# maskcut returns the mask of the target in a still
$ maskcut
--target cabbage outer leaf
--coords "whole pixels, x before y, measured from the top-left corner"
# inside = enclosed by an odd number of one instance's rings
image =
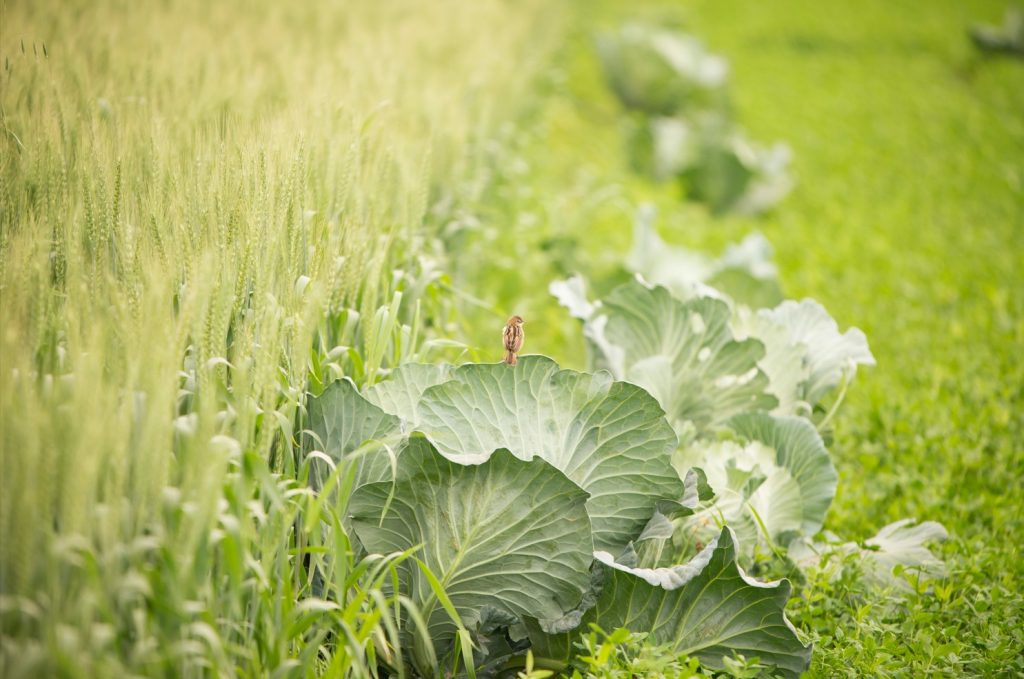
[[[453,370],[450,380],[425,390],[418,406],[417,428],[449,459],[464,464],[477,464],[488,458],[491,451],[503,447],[522,460],[540,456],[591,495],[587,507],[594,529],[594,542],[599,548],[617,551],[640,534],[659,500],[680,498],[684,487],[670,460],[678,441],[657,402],[639,387],[614,380],[605,372],[590,374],[560,369],[556,363],[543,356],[524,356],[514,368],[503,364],[467,364]]]
[[[605,580],[596,604],[583,618],[582,624],[597,623],[604,631],[624,627],[636,633],[647,633],[649,643],[670,645],[673,652],[697,657],[706,668],[724,669],[723,658],[738,653],[776,667],[783,676],[796,677],[809,666],[811,647],[801,642],[794,628],[785,617],[784,608],[790,593],[788,581],[764,583],[749,578],[737,564],[735,543],[731,529],[726,528],[687,564],[657,569],[631,568],[616,562],[607,552],[594,553],[605,570]],[[528,624],[535,650],[564,660],[569,647],[570,635],[544,635],[537,625]]]
[[[715,501],[709,508],[685,520],[681,529],[684,538],[689,532],[691,540],[705,541],[711,537],[716,518],[721,517],[737,532],[741,554],[750,556],[757,544],[765,542],[765,530],[773,543],[787,543],[798,534],[812,535],[820,529],[836,491],[838,476],[822,440],[814,426],[804,418],[775,416],[763,413],[745,413],[731,419],[728,426],[745,441],[699,442],[676,455],[676,466],[680,470],[698,466],[707,474],[708,483],[716,492]]]
[[[418,402],[425,390],[448,379],[453,368],[448,364],[431,364],[407,363],[399,366],[392,371],[388,379],[378,383],[367,389],[365,393],[366,399],[388,413],[400,417],[402,421],[410,425],[416,421],[416,410]]]
[[[321,450],[339,464],[354,451],[368,441],[381,441],[382,450],[369,452],[358,460],[356,486],[366,482],[383,480],[390,477],[391,457],[383,449],[386,445],[396,449],[403,443],[399,418],[385,412],[365,399],[350,380],[344,379],[330,384],[320,396],[308,399],[307,408],[309,420],[308,427],[303,434],[303,451]],[[324,470],[319,466],[313,466],[316,471],[315,482],[320,483]]]
[[[365,484],[352,494],[349,505],[350,520],[361,543],[372,553],[388,554],[423,545],[416,554],[436,576],[467,629],[479,624],[486,606],[519,617],[558,618],[578,605],[589,584],[593,545],[590,521],[585,508],[587,494],[543,459],[521,460],[505,450],[496,450],[479,464],[463,465],[444,458],[423,439],[415,436],[402,454],[393,494],[391,482]],[[419,607],[439,652],[453,641],[457,626],[439,603],[421,569],[406,568],[404,590]]]
[[[841,573],[838,557],[854,553],[859,556],[863,574],[868,583],[880,588],[895,587],[910,590],[913,586],[902,577],[894,576],[893,569],[898,565],[913,573],[917,572],[926,578],[935,578],[945,576],[946,564],[926,547],[926,543],[946,541],[948,533],[942,525],[933,521],[918,522],[914,519],[902,519],[884,527],[873,537],[865,541],[863,547],[854,542],[841,543],[835,535],[825,532],[829,542],[814,541],[809,536],[796,541],[789,546],[788,557],[803,570],[820,565],[823,561],[833,568],[833,578]]]
[[[767,354],[760,365],[775,381],[773,391],[784,405],[802,401],[813,407],[842,382],[852,380],[859,365],[874,366],[875,362],[864,333],[859,328],[850,328],[844,333],[839,332],[838,324],[819,303],[811,299],[805,299],[799,302],[788,300],[774,308],[758,310],[756,321],[734,322],[734,329],[739,335],[759,338],[767,346]],[[792,385],[783,381],[787,375],[801,374],[802,379],[796,392],[779,396],[778,391],[792,390]],[[801,353],[802,365],[801,373],[786,373],[791,368],[793,351]]]
[[[731,312],[727,302],[707,297],[698,297],[684,302],[676,299],[663,287],[649,288],[635,281],[619,286],[603,301],[599,314],[608,318],[603,334],[611,345],[621,348],[623,355],[621,371],[616,377],[642,386],[658,399],[676,430],[682,435],[694,430],[699,433],[718,427],[737,413],[773,409],[778,401],[767,391],[768,379],[756,364],[765,354],[762,342],[752,339],[735,341],[729,328]]]

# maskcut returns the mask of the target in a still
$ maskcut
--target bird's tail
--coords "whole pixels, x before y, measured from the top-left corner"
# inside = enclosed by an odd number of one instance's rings
[[[506,351],[504,362],[511,366],[515,366],[517,363],[517,356],[515,352],[510,351]]]

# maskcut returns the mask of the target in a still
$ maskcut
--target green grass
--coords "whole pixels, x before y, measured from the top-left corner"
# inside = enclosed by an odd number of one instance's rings
[[[930,591],[909,595],[871,593],[852,579],[805,586],[791,613],[816,644],[812,673],[819,676],[968,674],[989,676],[1022,672],[1024,605],[1021,551],[1024,535],[1019,487],[1024,479],[1024,365],[1019,356],[1024,337],[1024,63],[978,56],[965,34],[971,22],[999,20],[1001,3],[819,3],[796,1],[780,3],[688,2],[681,12],[668,6],[606,7],[563,53],[551,97],[513,148],[523,158],[498,185],[486,211],[517,216],[516,238],[485,234],[477,245],[491,254],[482,265],[463,265],[464,278],[494,295],[494,305],[527,317],[528,350],[552,354],[571,367],[585,365],[577,329],[545,296],[549,279],[578,269],[611,281],[630,242],[632,211],[641,199],[659,205],[661,232],[670,240],[713,251],[757,228],[776,246],[784,289],[790,297],[816,297],[844,326],[857,325],[866,331],[879,366],[861,372],[835,425],[833,453],[840,473],[839,493],[825,526],[849,539],[864,539],[889,522],[905,517],[941,521],[953,536],[943,549],[950,575]],[[679,206],[674,186],[653,187],[626,168],[619,110],[599,79],[588,39],[591,28],[638,14],[677,18],[731,62],[737,118],[756,141],[784,140],[792,146],[798,185],[773,213],[763,219],[712,219],[700,206]]]
[[[579,328],[546,293],[550,279],[583,270],[605,287],[618,278],[637,203],[654,201],[666,239],[713,251],[757,228],[774,242],[787,295],[816,297],[845,326],[865,329],[879,365],[860,374],[835,422],[833,453],[842,479],[826,526],[848,539],[864,539],[892,520],[910,516],[946,524],[949,576],[919,594],[874,593],[852,576],[800,586],[790,614],[815,645],[814,676],[1023,673],[1022,482],[1024,478],[1024,300],[1024,63],[979,57],[965,35],[970,22],[1000,20],[999,2],[750,3],[694,1],[574,5],[575,27],[555,55],[567,22],[545,3],[373,3],[343,10],[295,3],[172,3],[127,11],[117,3],[5,3],[0,11],[2,134],[0,141],[0,416],[1,674],[65,676],[364,673],[399,604],[380,592],[389,568],[354,560],[339,520],[345,505],[313,501],[290,444],[301,419],[302,391],[345,373],[363,383],[404,358],[439,358],[444,336],[482,360],[498,360],[500,324],[513,312],[527,317],[527,352],[548,353],[570,368],[585,365]],[[731,61],[737,118],[755,140],[790,143],[798,185],[765,219],[715,218],[627,168],[622,114],[601,80],[591,42],[591,30],[639,14],[678,18]],[[319,594],[349,605],[344,611],[299,601]],[[326,567],[328,590],[318,593],[310,574],[314,563]]]
[[[1024,607],[1020,546],[1024,540],[1021,501],[1015,490],[1024,478],[1024,366],[1018,356],[1024,337],[1024,118],[1024,63],[979,58],[964,36],[970,22],[998,17],[1003,8],[951,3],[854,5],[826,10],[810,3],[762,14],[709,5],[694,11],[696,27],[733,60],[740,115],[758,137],[789,139],[794,149],[801,186],[762,228],[776,245],[789,294],[816,296],[843,322],[858,325],[868,334],[879,366],[862,374],[836,427],[835,455],[840,474],[839,493],[828,525],[841,534],[864,538],[876,527],[905,516],[941,521],[954,536],[945,550],[952,572],[938,594],[910,598],[904,605],[847,598],[838,629],[825,626],[814,665],[822,675],[943,672],[987,675],[1020,672]]]

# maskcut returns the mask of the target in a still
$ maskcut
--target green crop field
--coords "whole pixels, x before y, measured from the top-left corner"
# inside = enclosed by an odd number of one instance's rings
[[[981,53],[967,36],[972,24],[1002,22],[1005,2],[539,2],[390,0],[376,3],[0,1],[0,675],[5,677],[238,676],[709,676],[1016,676],[1024,673],[1024,360],[1024,60]],[[728,64],[727,100],[705,104],[754,141],[789,145],[792,189],[766,211],[709,209],[694,169],[660,182],[644,169],[642,135],[670,114],[640,110],[618,89],[606,38],[630,21],[688,32]],[[841,363],[811,336],[781,342],[783,297],[818,300],[840,329],[861,328],[873,354]],[[897,550],[869,539],[902,518],[942,524],[949,538]],[[524,353],[516,367],[502,366],[501,327],[513,313],[526,318]],[[730,246],[758,231],[775,255],[726,266]],[[638,264],[637,244],[646,223],[665,241]],[[666,281],[718,266],[685,294]],[[557,284],[579,273],[593,306]],[[645,62],[623,62],[628,87],[643,81]],[[801,563],[797,550],[812,543],[822,556]],[[913,564],[926,546],[942,563]],[[812,384],[829,360],[837,372]],[[705,110],[685,123],[703,131]]]

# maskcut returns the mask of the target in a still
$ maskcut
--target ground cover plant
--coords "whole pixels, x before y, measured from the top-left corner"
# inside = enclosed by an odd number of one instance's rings
[[[1012,493],[1021,476],[1021,274],[1021,69],[1014,60],[979,57],[966,34],[972,24],[999,24],[1004,6],[778,5],[649,2],[636,6],[478,3],[382,4],[356,8],[178,3],[127,11],[107,3],[3,5],[0,283],[2,287],[0,665],[4,676],[205,675],[348,676],[462,674],[613,676],[901,675],[1014,675],[1021,667],[1020,501]],[[625,25],[666,26],[693,36],[728,65],[730,112],[754,139],[785,139],[792,148],[792,193],[759,219],[696,200],[691,178],[662,184],[637,162],[637,118],[610,83],[600,41]],[[525,352],[515,369],[501,365],[500,326],[512,312],[527,318]],[[701,607],[730,611],[715,623]]]

